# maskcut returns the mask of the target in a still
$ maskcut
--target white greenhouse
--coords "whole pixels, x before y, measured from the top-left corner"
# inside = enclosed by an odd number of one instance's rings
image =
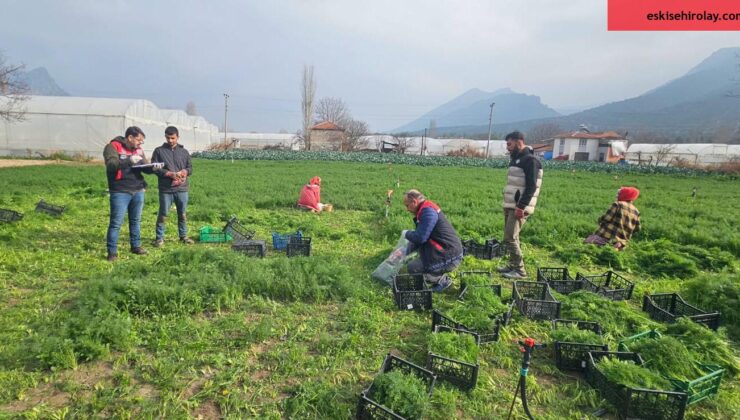
[[[149,157],[154,148],[164,143],[164,131],[167,126],[172,125],[178,128],[182,144],[191,152],[205,149],[213,142],[217,142],[218,128],[202,117],[187,115],[184,111],[158,108],[155,104],[147,100],[104,98],[36,96],[30,96],[23,106],[25,110],[25,118],[22,122],[8,123],[0,120],[0,155],[31,156],[47,156],[56,152],[61,152],[71,155],[81,155],[95,158],[102,157],[103,148],[110,140],[119,135],[123,135],[127,127],[135,125],[141,128],[147,136],[143,147]]]
[[[628,162],[632,164],[672,165],[680,161],[686,162],[692,164],[708,165],[736,161],[740,161],[740,145],[716,144],[708,143],[686,144],[636,144],[629,145],[625,157]]]

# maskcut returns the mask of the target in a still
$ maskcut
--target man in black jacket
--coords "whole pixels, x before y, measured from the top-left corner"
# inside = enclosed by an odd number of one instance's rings
[[[173,201],[176,207],[178,219],[178,232],[181,243],[192,244],[193,240],[187,236],[186,212],[189,196],[189,186],[188,179],[192,172],[192,165],[189,152],[179,143],[179,130],[173,126],[168,126],[165,131],[166,142],[154,150],[152,157],[152,162],[160,162],[164,164],[164,170],[160,172],[158,181],[159,195],[159,208],[156,226],[156,236],[153,246],[158,247],[163,246],[167,216]]]
[[[150,174],[161,169],[161,164],[148,165],[144,152],[141,148],[145,138],[143,131],[138,127],[132,126],[127,128],[124,137],[118,136],[106,145],[103,152],[110,196],[110,219],[106,237],[107,245],[107,259],[114,262],[117,258],[117,244],[121,227],[126,214],[128,212],[131,253],[142,255],[147,253],[141,246],[140,228],[144,202],[144,194],[147,186],[142,173]]]
[[[528,216],[534,212],[541,185],[543,173],[541,163],[533,154],[531,148],[525,145],[524,136],[521,132],[515,131],[506,135],[506,145],[511,157],[507,178],[507,183],[504,189],[504,243],[509,252],[509,264],[497,270],[505,277],[511,279],[523,279],[527,277],[523,262],[519,239],[519,233]]]
[[[410,241],[407,251],[407,255],[418,249],[420,257],[408,263],[408,274],[422,274],[426,282],[430,284],[433,291],[438,292],[443,291],[451,285],[451,280],[447,274],[457,268],[462,261],[463,253],[462,243],[457,233],[438,206],[433,202],[429,200],[420,192],[416,190],[409,190],[404,194],[403,201],[408,211],[415,215],[414,222],[417,228],[412,231],[404,231],[404,237]]]

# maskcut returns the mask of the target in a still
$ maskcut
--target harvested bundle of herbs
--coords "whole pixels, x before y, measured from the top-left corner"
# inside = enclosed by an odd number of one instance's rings
[[[740,364],[734,355],[732,350],[726,341],[722,339],[720,335],[703,326],[696,323],[687,318],[679,318],[676,322],[668,325],[665,333],[681,341],[693,355],[695,359],[705,363],[717,364],[726,369],[728,373],[734,375],[740,372]]]
[[[488,313],[480,308],[463,304],[458,304],[450,310],[447,315],[451,318],[465,326],[466,328],[476,332],[488,332],[493,331],[495,325],[495,321],[489,317]]]
[[[606,357],[596,362],[596,368],[600,371],[611,381],[628,387],[637,388],[643,388],[653,390],[672,390],[670,382],[658,374],[640,366],[631,361],[623,361],[616,358]]]
[[[695,361],[693,356],[681,342],[674,338],[669,336],[662,336],[658,338],[649,338],[638,340],[629,344],[629,350],[640,354],[645,363],[645,367],[657,373],[663,374],[675,379],[686,381],[694,380],[704,375],[696,366]]]
[[[429,397],[426,386],[422,379],[412,374],[408,374],[400,370],[394,370],[389,372],[378,375],[375,379],[373,385],[373,391],[370,397],[376,402],[381,404],[395,413],[409,419],[418,419],[424,417],[429,404]]]
[[[477,362],[479,349],[474,337],[470,334],[465,333],[447,332],[439,332],[431,335],[429,345],[429,350],[434,354],[457,360],[468,362],[473,364]]]
[[[634,311],[626,301],[612,301],[589,291],[581,290],[562,297],[562,318],[595,321],[599,322],[606,332],[614,337],[626,337],[643,330],[657,327],[657,323],[642,313]]]
[[[491,284],[492,280],[490,276],[486,274],[470,273],[466,273],[465,275],[460,277],[461,283],[465,283],[467,285],[471,285],[482,286]]]
[[[553,341],[573,343],[590,344],[596,344],[598,345],[603,344],[603,339],[601,336],[590,330],[579,329],[574,325],[569,325],[565,326],[560,326],[552,331],[550,332],[550,336]]]
[[[505,312],[509,309],[494,292],[490,286],[486,285],[484,286],[468,286],[462,298],[466,305],[480,308],[490,314],[500,314]]]

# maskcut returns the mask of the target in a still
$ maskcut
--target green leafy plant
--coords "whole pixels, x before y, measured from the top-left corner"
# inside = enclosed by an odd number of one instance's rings
[[[430,400],[424,382],[418,377],[412,374],[408,374],[399,370],[395,370],[378,375],[373,382],[373,391],[371,397],[373,400],[383,405],[403,417],[410,419],[419,419],[424,417],[429,405]]]
[[[633,361],[625,361],[610,357],[604,357],[596,363],[596,368],[604,374],[610,381],[627,387],[651,389],[652,390],[672,390],[670,382],[658,374],[641,366],[636,365]]]
[[[732,349],[725,340],[715,332],[686,318],[680,318],[674,323],[670,324],[666,327],[665,332],[678,340],[685,345],[688,350],[692,353],[697,360],[703,363],[710,363],[720,365],[727,370],[730,374],[735,375],[740,372],[740,364]]]
[[[695,356],[678,340],[669,336],[662,336],[657,338],[647,338],[634,341],[629,346],[629,350],[633,352],[639,353],[645,362],[645,367],[658,373],[679,380],[688,381],[696,379],[703,376],[702,370],[697,369]]]
[[[580,329],[573,325],[569,325],[567,326],[560,326],[552,331],[551,331],[550,336],[553,341],[587,344],[603,344],[603,339],[601,336],[590,330]]]
[[[479,348],[473,336],[469,334],[452,332],[440,332],[431,334],[429,342],[429,350],[433,353],[442,356],[471,363],[477,363]]]

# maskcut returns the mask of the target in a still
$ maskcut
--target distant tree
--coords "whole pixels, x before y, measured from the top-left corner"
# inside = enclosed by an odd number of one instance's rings
[[[527,142],[531,143],[535,143],[544,140],[549,139],[560,133],[564,131],[557,123],[550,122],[548,123],[542,123],[534,126],[529,130],[527,132]]]
[[[393,140],[396,144],[396,149],[400,154],[405,154],[408,149],[413,145],[413,138],[411,137],[402,136],[398,135],[394,135]]]
[[[0,119],[8,123],[19,122],[25,120],[25,110],[22,105],[30,98],[26,95],[29,91],[28,87],[21,77],[23,71],[25,67],[23,64],[17,65],[7,63],[3,54],[0,52]]]
[[[316,106],[315,114],[317,123],[326,121],[331,122],[342,128],[346,129],[352,118],[347,106],[340,98],[330,97],[326,97],[319,100]]]
[[[197,116],[198,114],[195,103],[196,102],[190,101],[186,104],[185,109],[185,111],[187,115],[193,116]]]
[[[301,89],[302,101],[301,100],[302,116],[302,130],[297,135],[299,142],[302,143],[306,150],[311,150],[311,129],[314,112],[314,101],[316,89],[316,84],[313,72],[313,66],[308,66],[304,65]]]
[[[436,138],[437,136],[437,126],[436,119],[431,119],[429,123],[429,126],[427,132],[427,136],[429,137]]]
[[[655,158],[654,165],[658,167],[661,163],[665,163],[668,167],[670,164],[669,157],[672,153],[676,147],[676,145],[670,144],[663,144],[656,150],[655,154]]]
[[[353,119],[346,123],[345,130],[346,143],[344,149],[346,151],[354,151],[366,148],[368,144],[367,140],[363,137],[368,134],[368,126],[365,122]]]

